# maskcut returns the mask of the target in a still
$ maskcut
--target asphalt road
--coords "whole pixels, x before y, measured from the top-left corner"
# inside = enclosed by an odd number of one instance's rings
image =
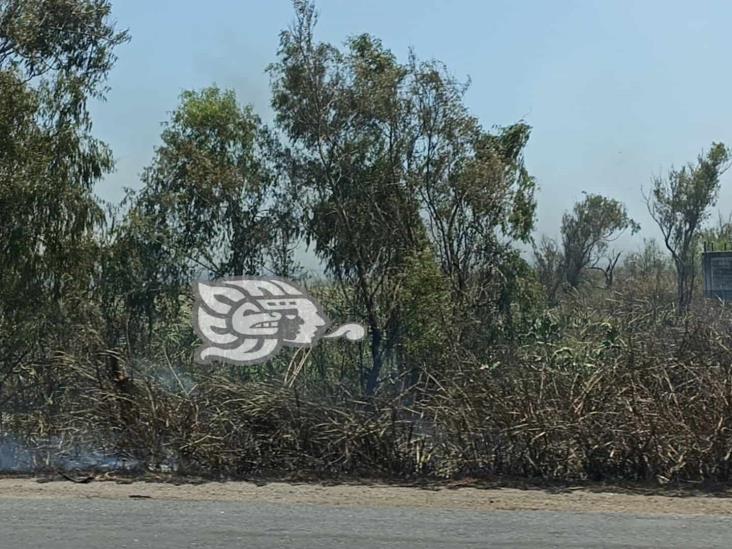
[[[265,548],[312,549],[505,547],[518,548],[559,547],[732,547],[732,518],[717,516],[664,516],[654,517],[619,514],[509,511],[479,512],[408,508],[333,507],[324,505],[235,503],[231,502],[191,501],[72,499],[2,499],[0,494],[0,548],[84,549],[89,548],[142,548],[171,549],[194,548]]]

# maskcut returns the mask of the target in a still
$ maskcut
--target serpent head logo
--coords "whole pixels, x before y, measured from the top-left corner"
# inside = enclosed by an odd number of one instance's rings
[[[300,347],[313,345],[320,337],[331,338],[344,337],[353,341],[363,338],[365,332],[362,326],[357,324],[346,324],[332,332],[326,333],[331,323],[316,300],[301,288],[290,282],[279,278],[238,277],[195,283],[194,290],[196,301],[194,307],[194,328],[203,342],[196,354],[196,361],[203,363],[218,361],[239,364],[251,364],[263,362],[278,352],[282,346]]]

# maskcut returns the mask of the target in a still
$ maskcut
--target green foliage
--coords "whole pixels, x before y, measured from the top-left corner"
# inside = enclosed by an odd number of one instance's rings
[[[169,255],[169,261],[182,268],[177,277],[187,280],[191,273],[202,270],[215,276],[260,274],[267,264],[268,256],[282,230],[294,224],[286,214],[290,213],[287,202],[279,192],[276,168],[272,160],[273,142],[258,118],[249,107],[239,107],[233,92],[211,87],[198,92],[187,91],[182,94],[180,107],[174,111],[161,136],[163,143],[157,150],[153,164],[143,174],[144,187],[137,197],[133,197],[132,216],[148,226],[153,246],[162,246]]]
[[[563,256],[561,249],[555,240],[543,234],[538,244],[533,243],[533,253],[536,275],[544,291],[545,297],[549,305],[556,305],[559,291],[564,281]]]
[[[609,243],[629,227],[634,234],[640,229],[639,225],[628,217],[625,206],[620,201],[589,193],[584,200],[575,204],[572,213],[565,213],[562,219],[561,233],[562,238],[563,267],[566,281],[573,289],[579,285],[582,273],[588,266],[596,266],[608,250]],[[611,269],[615,266],[611,257]]]
[[[367,377],[367,393],[375,391],[383,364],[396,342],[398,276],[405,266],[405,260],[424,240],[417,205],[407,186],[406,157],[412,137],[404,99],[400,91],[407,73],[379,42],[365,35],[349,40],[345,54],[326,44],[315,44],[313,36],[315,15],[311,5],[298,2],[296,26],[282,34],[279,54],[280,62],[270,67],[273,80],[273,102],[279,126],[292,143],[291,180],[303,205],[305,235],[337,284],[355,287],[360,310],[370,330],[372,365]]]
[[[428,247],[409,256],[399,282],[401,290],[398,295],[399,325],[395,327],[399,342],[396,351],[398,358],[398,373],[411,369],[416,370],[439,371],[445,368],[449,349],[453,346],[451,339],[456,336],[455,326],[451,325],[450,294],[446,280],[434,259],[433,253]]]
[[[509,310],[507,289],[516,286],[511,268],[514,240],[528,241],[534,220],[534,182],[523,165],[523,151],[529,136],[529,127],[522,123],[499,130],[495,135],[484,131],[463,105],[464,88],[438,62],[420,62],[413,56],[403,65],[377,39],[365,34],[348,40],[345,51],[314,41],[315,12],[311,3],[297,1],[295,26],[282,34],[278,62],[270,67],[273,83],[273,102],[279,126],[290,141],[292,157],[290,176],[303,202],[305,234],[336,284],[357,289],[353,296],[370,331],[372,367],[368,375],[367,392],[375,390],[384,363],[396,360],[393,350],[404,345],[406,319],[401,308],[402,281],[412,267],[408,259],[422,255],[428,246],[451,290],[452,314],[448,321],[458,341],[466,341],[478,326],[494,332],[486,320]]]
[[[533,249],[534,261],[537,275],[549,304],[557,305],[560,288],[576,290],[582,281],[588,279],[588,270],[597,270],[603,272],[606,288],[612,288],[615,270],[622,252],[610,251],[610,243],[629,228],[633,234],[639,230],[640,226],[628,216],[624,204],[616,200],[589,193],[582,201],[576,203],[571,213],[565,213],[562,218],[561,232],[562,236],[561,245],[553,239],[543,236],[538,245],[534,242]]]
[[[270,67],[277,130],[267,129],[251,107],[241,105],[233,92],[213,87],[184,92],[165,126],[140,190],[106,210],[92,194],[93,185],[112,168],[111,152],[92,135],[87,99],[102,96],[115,47],[128,38],[109,23],[109,4],[102,0],[0,0],[0,443],[7,432],[31,442],[48,464],[74,449],[88,447],[134,458],[149,469],[175,462],[181,471],[226,476],[293,472],[393,476],[523,475],[557,479],[729,479],[730,310],[722,304],[692,307],[680,321],[674,316],[673,277],[689,276],[700,238],[725,243],[732,233],[728,222],[702,231],[730,154],[717,143],[695,163],[656,180],[649,203],[672,259],[652,240],[620,262],[610,243],[624,230],[639,230],[620,201],[590,194],[562,218],[561,243],[543,237],[534,247],[535,265],[522,258],[518,245],[532,243],[536,183],[525,166],[524,153],[531,129],[523,122],[487,131],[465,106],[466,87],[436,61],[399,60],[376,37],[353,36],[340,48],[314,40],[315,12],[311,3],[297,0],[294,27],[282,33],[277,62]],[[268,363],[251,367],[194,365],[190,283],[198,277],[271,273],[291,277],[300,276],[292,251],[305,242],[324,264],[325,279],[303,280],[336,323],[357,319],[368,327],[367,339],[359,343],[330,340],[314,348],[286,349]],[[603,272],[606,287],[589,284],[596,269]]]
[[[98,249],[95,234],[103,222],[103,212],[93,195],[93,185],[112,168],[112,157],[107,147],[93,136],[87,104],[89,98],[103,98],[105,79],[114,62],[114,48],[128,39],[126,33],[116,31],[109,20],[110,6],[105,0],[5,0],[0,3],[0,265],[0,403],[3,399],[3,382],[8,383],[28,363],[46,364],[58,349],[71,345],[85,316],[94,313],[91,298]]]
[[[698,253],[704,250],[705,245],[709,250],[725,250],[732,249],[732,214],[725,219],[719,212],[716,225],[709,226],[704,228],[700,231],[699,243],[702,249],[697,251]]]
[[[695,252],[698,247],[698,236],[703,223],[709,217],[709,210],[716,202],[719,189],[719,177],[729,166],[730,150],[721,143],[713,143],[708,153],[699,155],[696,164],[689,164],[679,169],[672,168],[666,177],[657,177],[653,179],[651,192],[647,199],[648,210],[662,232],[665,246],[671,254],[677,271],[677,301],[680,312],[686,310],[691,302],[696,274]]]
[[[4,267],[0,279],[0,292],[7,293],[1,303],[16,296],[41,296],[48,291],[56,298],[87,266],[91,232],[104,218],[92,195],[93,184],[112,168],[111,155],[106,146],[91,135],[91,122],[87,108],[87,99],[102,96],[106,76],[114,61],[113,49],[128,38],[124,32],[117,32],[108,21],[109,2],[98,0],[6,0],[0,4],[0,153],[0,261]]]

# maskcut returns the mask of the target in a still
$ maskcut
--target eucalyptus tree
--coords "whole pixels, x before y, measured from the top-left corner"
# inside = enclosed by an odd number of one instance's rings
[[[103,213],[93,194],[94,184],[113,168],[112,156],[107,146],[93,136],[88,101],[105,97],[106,79],[115,61],[114,49],[128,39],[126,32],[117,30],[110,18],[110,6],[107,0],[0,0],[0,405],[6,396],[22,406],[32,406],[34,401],[20,389],[34,390],[34,384],[25,384],[4,396],[3,384],[11,381],[20,364],[43,364],[52,359],[55,351],[86,343],[78,337],[93,311],[91,296],[97,246],[93,234],[103,221]],[[25,376],[44,375],[44,391],[53,392],[56,385],[49,379],[51,368],[28,369]]]
[[[269,67],[273,82],[273,104],[278,125],[288,140],[292,157],[291,177],[305,208],[303,222],[307,240],[321,259],[329,275],[344,288],[355,288],[354,306],[369,326],[371,364],[365,376],[365,391],[371,394],[376,388],[385,358],[392,352],[399,326],[400,281],[410,260],[427,246],[416,197],[410,190],[405,172],[408,158],[414,139],[414,129],[410,112],[412,106],[403,92],[408,82],[408,72],[379,41],[365,34],[348,40],[345,52],[329,44],[316,43],[313,33],[316,17],[313,6],[306,2],[296,2],[296,23],[282,34],[278,62]]]
[[[270,67],[277,124],[289,146],[291,181],[303,203],[303,225],[306,237],[334,281],[345,289],[355,287],[353,307],[362,314],[369,328],[371,362],[364,387],[368,394],[376,388],[384,363],[401,344],[406,318],[425,318],[413,309],[421,304],[434,309],[430,317],[442,323],[442,332],[461,323],[458,333],[477,334],[490,325],[497,308],[511,309],[510,285],[519,256],[510,244],[516,240],[528,240],[534,217],[533,182],[523,164],[523,151],[530,129],[522,123],[489,134],[466,110],[463,103],[464,86],[457,82],[438,63],[420,63],[413,55],[404,65],[376,39],[366,34],[348,39],[343,50],[314,39],[316,13],[310,2],[296,1],[296,23],[282,34],[277,62]],[[424,276],[434,282],[434,276],[435,272],[444,281],[437,285],[451,295],[452,317],[441,319],[446,300],[409,300],[404,281]]]
[[[115,60],[114,49],[127,39],[127,34],[116,30],[109,17],[111,5],[105,0],[2,0],[0,4],[0,258],[3,266],[0,292],[6,290],[5,298],[40,296],[47,290],[58,299],[75,277],[69,276],[83,263],[76,254],[82,252],[94,227],[104,218],[93,196],[93,185],[113,167],[109,148],[91,134],[92,123],[87,106],[90,99],[104,97],[106,77]]]
[[[589,268],[596,268],[603,259],[607,260],[607,267],[602,269],[605,275],[607,285],[612,285],[612,274],[619,258],[619,254],[609,252],[609,244],[629,228],[633,234],[640,229],[639,225],[628,216],[625,206],[617,200],[590,193],[581,201],[576,203],[571,213],[565,213],[562,219],[561,231],[562,237],[562,262],[565,282],[574,289],[580,284],[582,272]]]
[[[183,92],[179,106],[172,114],[161,135],[162,145],[157,148],[153,162],[143,173],[143,188],[132,200],[131,220],[147,225],[148,237],[180,267],[180,276],[185,280],[196,270],[214,276],[260,274],[268,265],[268,253],[277,235],[284,230],[291,197],[283,194],[273,149],[276,142],[250,107],[239,105],[233,91],[210,87],[202,90]]]
[[[701,153],[698,157],[696,163],[690,163],[679,169],[672,168],[667,175],[653,178],[651,191],[646,200],[649,212],[659,227],[663,236],[663,242],[671,255],[676,269],[678,310],[683,313],[692,301],[694,281],[696,274],[695,255],[700,228],[709,216],[709,209],[716,204],[720,183],[719,178],[729,166],[730,158],[730,150],[721,143],[713,143],[707,154]]]
[[[535,215],[535,182],[525,167],[523,154],[531,129],[522,122],[491,132],[485,131],[477,119],[468,112],[463,100],[467,85],[456,81],[441,64],[434,62],[418,62],[412,57],[410,65],[411,83],[410,96],[414,110],[415,140],[409,158],[408,180],[418,197],[423,220],[440,266],[450,283],[455,321],[462,327],[456,334],[491,341],[501,322],[508,323],[504,332],[510,332],[511,306],[516,299],[517,281],[523,262],[513,244],[529,241]],[[465,337],[459,337],[459,344],[469,344]]]
[[[183,92],[178,106],[165,124],[151,165],[143,171],[141,189],[128,195],[123,219],[110,236],[103,268],[110,286],[105,294],[110,306],[106,309],[117,311],[125,318],[133,319],[138,339],[150,333],[158,320],[174,320],[194,278],[270,274],[293,276],[299,273],[292,254],[300,234],[296,216],[297,206],[290,188],[282,184],[283,154],[276,139],[249,106],[240,105],[233,91],[212,86],[201,90]]]
[[[93,136],[88,101],[104,97],[106,78],[115,61],[114,49],[128,38],[125,32],[116,30],[110,19],[110,4],[105,0],[2,0],[0,4],[0,263],[0,307],[5,318],[11,315],[23,316],[49,298],[59,303],[75,287],[86,289],[91,271],[93,230],[103,221],[103,213],[93,195],[93,186],[113,165],[112,156],[106,145]]]

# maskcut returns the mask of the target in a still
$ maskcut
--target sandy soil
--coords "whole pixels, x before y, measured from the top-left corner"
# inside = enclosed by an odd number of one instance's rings
[[[673,514],[696,515],[732,515],[732,493],[727,492],[715,495],[691,494],[663,495],[656,493],[622,493],[583,488],[543,489],[485,488],[450,486],[423,488],[376,484],[365,485],[355,484],[326,485],[311,483],[294,483],[274,482],[263,484],[244,482],[209,482],[197,484],[179,484],[137,481],[94,480],[83,485],[67,481],[41,482],[45,479],[11,478],[0,478],[0,509],[4,498],[44,499],[91,498],[115,499],[150,498],[167,500],[277,502],[332,506],[405,507],[447,509],[464,509],[476,511],[535,510],[578,512],[611,512],[653,515]]]

